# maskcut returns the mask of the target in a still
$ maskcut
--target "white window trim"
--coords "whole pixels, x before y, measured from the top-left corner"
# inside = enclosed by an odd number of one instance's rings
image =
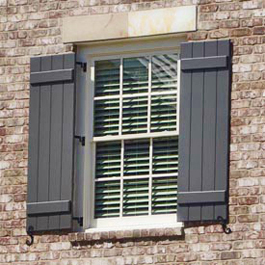
[[[177,222],[177,214],[169,214],[145,216],[140,216],[108,218],[93,219],[94,211],[94,188],[95,156],[95,142],[110,140],[105,137],[93,137],[93,122],[86,122],[89,121],[93,121],[93,106],[91,98],[94,98],[94,89],[90,89],[94,86],[92,76],[94,76],[94,68],[90,66],[92,62],[97,59],[103,59],[112,58],[116,55],[117,57],[122,56],[132,57],[133,55],[138,56],[155,53],[156,54],[168,52],[180,52],[180,42],[184,40],[176,37],[168,37],[156,38],[142,41],[136,40],[117,42],[100,43],[83,46],[81,48],[81,56],[79,56],[88,62],[87,73],[83,77],[83,82],[80,82],[85,90],[85,102],[89,102],[91,104],[85,104],[86,111],[84,117],[85,121],[85,135],[87,139],[85,148],[84,149],[84,166],[83,207],[84,229],[89,230],[110,230],[138,228],[172,227],[181,227],[183,222]],[[146,134],[134,134],[133,139],[158,137],[157,136],[165,137],[168,133],[159,134],[161,133],[148,133]],[[178,62],[178,102],[178,114],[179,112],[179,93],[180,71],[180,59]],[[122,139],[124,140],[130,137],[125,135],[126,136],[117,136],[117,139]],[[178,117],[178,129],[179,127],[179,115]],[[172,135],[172,131],[168,135]],[[112,136],[111,139],[116,140]],[[162,224],[161,222],[161,218],[163,218]],[[82,90],[82,87],[77,88]],[[176,134],[178,136],[178,130]]]

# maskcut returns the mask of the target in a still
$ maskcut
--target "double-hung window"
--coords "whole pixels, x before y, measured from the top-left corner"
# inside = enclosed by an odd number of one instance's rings
[[[90,155],[93,159],[91,163],[91,171],[93,175],[92,188],[91,222],[93,227],[104,227],[145,224],[157,224],[166,222],[176,222],[177,200],[178,155],[179,95],[179,78],[178,69],[179,55],[176,51],[156,52],[141,54],[127,54],[118,56],[96,57],[90,62],[90,83],[93,88],[93,127],[91,136]]]
[[[150,39],[93,43],[79,46],[76,53],[44,56],[31,58],[30,81],[29,150],[28,190],[27,211],[27,231],[31,233],[64,230],[68,231],[79,230],[84,217],[83,228],[110,229],[139,227],[182,225],[175,222],[211,221],[226,223],[228,215],[229,134],[232,44],[229,40],[183,43],[178,47],[181,39],[163,36]],[[75,66],[81,64],[83,71]],[[84,62],[89,63],[86,71]]]

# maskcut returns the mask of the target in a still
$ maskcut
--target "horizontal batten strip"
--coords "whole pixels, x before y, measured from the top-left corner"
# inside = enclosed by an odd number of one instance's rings
[[[181,70],[185,71],[190,70],[198,70],[209,69],[214,68],[214,69],[218,68],[222,68],[227,67],[228,63],[228,57],[226,56],[213,56],[215,57],[198,58],[194,58],[182,59],[181,62]]]
[[[207,203],[222,203],[226,202],[226,193],[224,190],[220,190],[218,191],[204,191],[184,192],[178,192],[178,204],[188,204]]]
[[[59,214],[66,213],[70,213],[71,207],[71,201],[67,200],[63,200],[65,201],[49,201],[41,202],[27,203],[27,211],[28,215],[37,215],[48,214],[61,213]]]
[[[37,72],[32,72],[30,76],[30,83],[33,84],[40,84],[44,83],[57,82],[72,81],[74,76],[74,70],[72,69],[65,69],[61,70],[56,70]]]

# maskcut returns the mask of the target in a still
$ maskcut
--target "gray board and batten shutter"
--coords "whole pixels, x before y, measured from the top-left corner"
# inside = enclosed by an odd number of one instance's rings
[[[181,77],[180,102],[179,162],[178,191],[178,221],[218,221],[221,219],[227,221],[228,217],[228,184],[229,162],[229,145],[230,135],[229,131],[230,119],[230,100],[231,78],[231,42],[228,40],[221,41],[189,42],[181,44]]]
[[[75,53],[31,58],[30,65],[30,103],[29,126],[28,188],[27,215],[27,231],[36,232],[58,230],[71,230],[72,226],[72,195],[74,140],[74,122],[75,88]]]

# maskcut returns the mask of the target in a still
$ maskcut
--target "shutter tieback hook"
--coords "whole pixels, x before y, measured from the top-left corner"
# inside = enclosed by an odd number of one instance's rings
[[[26,243],[29,247],[30,246],[34,243],[34,237],[32,231],[33,233],[33,227],[31,226],[30,225],[27,231],[27,233],[30,238],[30,239],[31,240],[27,239]]]
[[[232,231],[228,226],[227,228],[227,224],[223,217],[219,216],[218,215],[217,219],[220,223],[222,227],[223,231],[225,234],[229,234],[233,232]]]

